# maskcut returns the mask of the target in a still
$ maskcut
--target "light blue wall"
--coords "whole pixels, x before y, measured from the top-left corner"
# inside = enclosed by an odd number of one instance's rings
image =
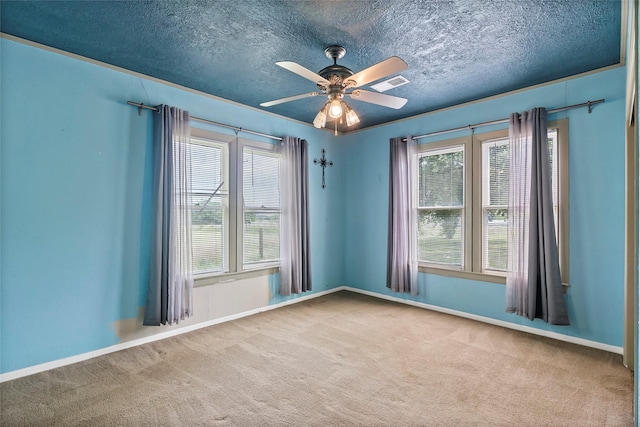
[[[500,320],[526,325],[616,346],[623,345],[624,200],[625,67],[615,69],[482,102],[452,109],[352,134],[345,138],[345,156],[349,164],[345,174],[345,231],[346,285],[382,294],[408,298],[401,294],[393,294],[385,287],[386,261],[389,137],[415,135],[508,117],[511,112],[543,106],[549,109],[604,98],[606,102],[593,108],[592,115],[585,108],[552,115],[550,119],[569,118],[570,206],[570,287],[567,296],[571,327],[552,327],[538,320],[533,322],[504,312],[504,285],[453,278],[430,274],[420,274],[420,295],[413,300]],[[465,132],[420,141],[424,143],[470,134]],[[476,130],[482,132],[497,129],[503,124]]]
[[[536,106],[556,107],[606,97],[606,103],[595,107],[591,116],[583,109],[555,115],[570,118],[570,215],[571,287],[568,296],[572,327],[555,329],[537,321],[532,323],[504,313],[504,286],[421,274],[421,294],[415,300],[484,316],[529,325],[617,346],[622,344],[624,222],[624,67],[569,81],[336,138],[328,132],[124,73],[4,39],[1,43],[1,217],[0,372],[7,372],[117,344],[113,322],[134,317],[146,298],[151,172],[150,156],[151,118],[149,111],[139,117],[135,108],[125,104],[128,99],[151,105],[165,102],[189,110],[192,115],[276,135],[294,135],[310,140],[310,161],[324,148],[335,166],[327,170],[327,190],[320,189],[321,168],[310,164],[313,275],[315,291],[346,285],[390,295],[385,286],[388,179],[388,140],[392,136],[422,133],[499,118]],[[271,286],[276,287],[277,276],[271,277]],[[270,303],[283,300],[277,295]]]
[[[292,135],[307,139],[310,144],[310,162],[324,148],[337,165],[327,173],[327,191],[320,188],[321,171],[312,164],[310,180],[314,292],[342,285],[342,238],[332,232],[341,225],[340,209],[341,193],[332,191],[342,180],[337,141],[330,133],[149,80],[5,39],[0,39],[2,72],[1,187],[1,373],[7,372],[107,347],[118,342],[112,326],[115,321],[135,317],[146,298],[147,266],[149,254],[151,162],[151,113],[147,111],[138,116],[137,110],[125,103],[130,100],[152,105],[165,103],[187,109],[195,116],[279,136]]]

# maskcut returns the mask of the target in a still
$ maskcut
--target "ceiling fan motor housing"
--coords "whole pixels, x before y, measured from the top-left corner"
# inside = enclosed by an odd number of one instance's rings
[[[339,65],[335,64],[326,67],[319,72],[318,74],[322,77],[327,80],[331,83],[328,88],[318,83],[318,88],[327,90],[330,92],[333,90],[341,90],[345,88],[344,82],[346,82],[346,79],[354,74],[353,71],[346,67]]]
[[[346,49],[342,46],[334,45],[326,48],[324,52],[326,56],[334,61],[334,64],[323,68],[318,74],[322,77],[330,82],[329,88],[318,83],[319,90],[326,91],[329,95],[341,93],[344,93],[344,89],[348,86],[346,83],[348,78],[354,74],[352,70],[344,66],[337,64],[337,60],[343,57],[346,53]]]

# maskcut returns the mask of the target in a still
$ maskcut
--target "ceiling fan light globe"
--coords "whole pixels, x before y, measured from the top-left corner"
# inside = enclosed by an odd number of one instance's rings
[[[343,112],[340,100],[336,99],[335,99],[331,101],[329,108],[329,116],[334,119],[338,118],[342,116]]]
[[[325,126],[326,122],[326,114],[323,108],[316,116],[313,122],[314,127],[319,128],[321,128]]]
[[[346,122],[349,127],[354,125],[360,122],[360,120],[354,110],[350,109],[346,111]]]

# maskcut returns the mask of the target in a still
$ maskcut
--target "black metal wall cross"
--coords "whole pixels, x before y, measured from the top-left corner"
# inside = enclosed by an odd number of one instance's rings
[[[314,164],[318,164],[321,166],[322,170],[322,188],[324,189],[326,188],[325,181],[325,171],[326,167],[330,167],[334,165],[332,161],[328,161],[325,157],[325,149],[322,149],[321,152],[322,155],[320,159],[314,159]]]

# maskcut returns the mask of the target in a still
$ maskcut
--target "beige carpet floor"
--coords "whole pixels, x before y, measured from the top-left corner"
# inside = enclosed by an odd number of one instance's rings
[[[0,384],[2,426],[460,426],[632,426],[632,373],[621,365],[621,356],[348,292],[339,292],[308,301]]]

